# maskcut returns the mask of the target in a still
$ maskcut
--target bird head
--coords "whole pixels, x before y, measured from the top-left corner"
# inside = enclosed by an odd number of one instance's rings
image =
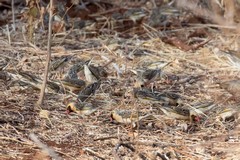
[[[192,122],[200,122],[202,118],[201,116],[194,115],[190,115],[192,116],[190,117]]]
[[[72,102],[68,104],[67,107],[67,114],[71,113],[72,112],[77,112],[77,108],[76,105],[78,105],[74,102]]]

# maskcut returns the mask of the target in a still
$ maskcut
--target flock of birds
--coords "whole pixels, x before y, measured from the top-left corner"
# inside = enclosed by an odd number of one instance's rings
[[[74,65],[70,68],[65,78],[61,80],[62,84],[72,92],[77,92],[77,100],[68,104],[67,107],[67,113],[74,112],[81,115],[88,115],[92,113],[99,108],[90,103],[86,102],[86,100],[95,94],[96,90],[98,90],[101,84],[102,80],[106,79],[108,75],[105,69],[105,66],[99,66],[97,67],[91,64],[89,60],[85,62],[81,62]],[[196,121],[200,121],[201,116],[206,116],[207,112],[217,106],[213,101],[209,101],[201,103],[196,103],[189,105],[183,105],[182,100],[181,102],[182,97],[178,94],[170,91],[155,91],[148,89],[139,87],[133,89],[132,93],[135,98],[139,100],[143,103],[150,103],[159,105],[162,107],[158,107],[162,113],[171,118],[185,120]],[[121,110],[113,110],[111,114],[111,118],[116,121],[120,123],[130,123],[138,121],[147,118],[157,116],[150,114],[144,114],[142,115],[132,110]],[[145,85],[150,83],[156,80],[162,76],[161,69],[147,69],[143,71],[136,71],[137,76],[141,83]],[[220,87],[226,90],[236,98],[240,95],[240,80],[233,80],[230,81],[219,83]],[[226,109],[219,113],[219,117],[224,120],[230,117],[235,116],[237,112],[236,108],[234,109]],[[79,79],[77,73],[82,70],[84,70],[85,77],[89,82],[93,82],[87,85],[85,81],[81,79]]]
[[[96,111],[99,107],[89,102],[88,99],[91,98],[100,87],[103,82],[108,79],[108,73],[105,68],[115,60],[113,60],[103,66],[96,66],[90,63],[92,61],[82,61],[71,66],[64,78],[60,82],[52,81],[48,81],[47,88],[57,92],[64,90],[73,93],[77,94],[77,100],[68,104],[67,107],[67,113],[74,112],[81,115],[88,115]],[[218,105],[212,101],[190,104],[184,104],[182,100],[183,97],[177,93],[170,91],[159,91],[142,87],[133,87],[132,94],[134,97],[142,103],[150,103],[154,106],[158,106],[157,109],[170,118],[194,121],[199,121],[202,116],[206,116],[210,110]],[[21,85],[30,85],[39,89],[41,88],[42,80],[34,75],[21,71],[16,72],[1,70],[0,73],[0,79],[7,81],[14,79],[20,80]],[[141,85],[145,86],[162,78],[163,75],[162,68],[169,64],[165,64],[165,66],[158,68],[150,67],[143,70],[134,70],[133,73],[137,75],[137,78]],[[113,110],[111,114],[111,119],[121,123],[126,123],[135,122],[145,118],[153,117],[153,114],[144,114],[142,115],[137,112],[133,112],[133,110],[122,110]],[[229,92],[237,102],[240,95],[240,80],[233,80],[219,83],[220,87]],[[224,109],[219,115],[220,118],[224,120],[230,117],[237,115],[239,106],[235,106],[235,108]],[[66,59],[59,59],[60,61],[53,62],[50,69],[54,70],[60,66]],[[79,78],[78,74],[80,71],[84,71],[85,80]]]

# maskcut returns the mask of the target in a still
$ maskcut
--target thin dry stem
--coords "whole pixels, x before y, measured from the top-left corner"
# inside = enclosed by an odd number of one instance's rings
[[[47,56],[46,65],[45,69],[43,82],[39,98],[38,103],[39,106],[42,106],[43,100],[44,100],[45,90],[48,78],[48,74],[49,68],[51,57],[51,49],[52,33],[52,25],[53,9],[54,9],[53,6],[53,0],[50,0],[49,17],[49,22],[48,39]]]

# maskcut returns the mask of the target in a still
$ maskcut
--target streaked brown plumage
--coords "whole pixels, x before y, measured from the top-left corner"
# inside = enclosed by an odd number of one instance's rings
[[[171,105],[175,106],[179,104],[180,102],[180,96],[172,92],[152,92],[148,90],[144,89],[140,89],[134,88],[133,92],[135,97],[141,100],[146,101],[162,103],[165,105]]]
[[[91,65],[87,66],[89,67],[89,69],[95,77],[99,80],[99,79],[107,77],[108,75],[107,71],[103,68],[105,67],[99,66],[98,67]]]
[[[79,93],[77,99],[82,102],[86,100],[91,94],[94,94],[99,87],[100,86],[100,82],[98,81],[99,82],[95,82],[87,86],[81,91]]]
[[[84,64],[86,64],[90,61],[85,61],[87,62],[80,62],[73,65],[69,70],[67,74],[66,78],[73,79],[78,79],[78,77],[77,73],[82,70],[84,69]]]
[[[133,129],[138,127],[140,128],[145,126],[146,127],[150,125],[158,120],[155,116],[155,115],[143,113],[141,112],[130,110],[113,110],[111,114],[111,118],[112,122],[115,122],[123,124],[131,124]]]
[[[160,108],[164,114],[170,118],[184,120],[190,120],[190,110],[184,108],[178,107],[162,107]]]
[[[149,69],[143,68],[145,69],[141,69],[131,70],[133,73],[137,75],[135,86],[136,87],[141,87],[149,85],[149,84],[154,82],[161,78],[163,75],[162,71],[160,70],[162,69]]]
[[[40,89],[42,84],[42,80],[36,76],[34,74],[22,71],[17,72],[24,78],[29,81],[30,84],[35,87]],[[62,90],[62,88],[56,83],[49,80],[47,82],[47,87],[51,89],[56,92],[61,92]]]
[[[96,112],[97,107],[95,107],[90,103],[82,103],[76,102],[72,102],[68,104],[67,107],[67,112],[68,114],[72,112],[82,115],[88,115],[94,112],[95,110]]]
[[[136,111],[128,110],[113,110],[111,114],[111,119],[119,123],[123,123],[128,124],[135,122],[144,118],[147,116],[149,115],[147,115]]]
[[[161,70],[159,69],[148,69],[142,73],[142,78],[148,80],[149,81],[153,81],[160,77],[161,74]]]
[[[204,102],[198,103],[193,104],[191,110],[192,110],[192,114],[194,114],[194,112],[198,114],[198,112],[201,113],[202,112],[204,114],[216,106],[217,105],[213,103],[215,102],[209,101],[208,102]]]
[[[116,121],[120,123],[131,123],[137,121],[139,118],[137,114],[132,112],[133,111],[127,110],[114,110],[111,114],[111,119]]]
[[[72,91],[73,92],[82,90],[86,85],[85,81],[78,79],[72,79],[66,78],[62,80],[61,79],[61,83],[65,86],[64,87]]]
[[[51,72],[52,71],[57,70],[57,69],[70,59],[70,57],[66,56],[68,57],[65,56],[63,57],[61,57],[56,60],[52,62],[51,63],[49,68]]]

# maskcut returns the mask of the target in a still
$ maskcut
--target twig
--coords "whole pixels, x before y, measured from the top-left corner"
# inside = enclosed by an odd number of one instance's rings
[[[12,12],[12,17],[13,25],[12,23],[13,29],[13,31],[16,31],[15,18],[15,11],[14,4],[14,0],[12,0],[12,6],[11,4]]]
[[[118,55],[107,46],[103,43],[102,44],[103,48],[104,48],[110,53],[115,56],[116,56]]]
[[[107,137],[102,137],[94,139],[94,141],[104,140],[113,139],[117,139],[119,137],[115,136],[109,136]]]
[[[135,142],[130,142],[133,144],[143,145],[147,146],[160,147],[169,147],[167,146],[175,147],[179,147],[180,145],[173,144],[169,143],[158,142],[146,141],[137,141]]]
[[[87,152],[93,156],[94,156],[100,159],[104,160],[106,158],[101,157],[99,154],[88,148],[83,148],[84,151]]]
[[[62,155],[72,159],[77,159],[63,152],[59,151],[56,150],[56,152]]]
[[[113,59],[109,61],[101,67],[105,68],[106,67],[113,62],[117,61],[115,60],[117,59]]]
[[[8,40],[9,45],[11,45],[11,40],[9,28],[8,23],[6,26],[7,30]]]
[[[26,145],[34,145],[32,144],[27,142],[21,141],[15,138],[7,137],[0,137],[0,140],[8,140],[12,141]]]
[[[32,141],[34,141],[34,143],[44,151],[51,157],[54,159],[58,159],[57,160],[61,159],[54,150],[49,147],[41,142],[37,137],[35,134],[31,133],[29,136]]]
[[[48,45],[47,52],[48,52],[47,56],[47,60],[45,68],[44,77],[44,78],[41,90],[40,95],[38,102],[39,107],[40,106],[42,105],[45,93],[45,91],[48,75],[49,66],[51,58],[51,44],[52,36],[51,38],[52,32],[52,25],[53,9],[53,0],[50,0],[49,16],[49,23],[48,38]]]

